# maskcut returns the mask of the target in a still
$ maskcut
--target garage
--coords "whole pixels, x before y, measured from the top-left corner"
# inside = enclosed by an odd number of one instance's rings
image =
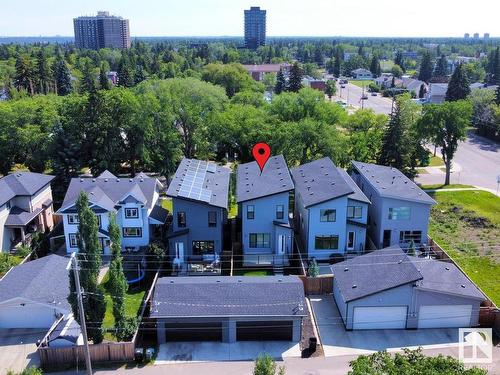
[[[37,306],[25,301],[20,301],[16,304],[11,303],[7,306],[0,306],[0,328],[50,328],[56,319],[53,308],[46,306]]]
[[[432,306],[421,306],[419,310],[418,324],[418,328],[454,328],[469,327],[471,323],[472,305],[434,305]]]
[[[238,321],[236,324],[236,341],[292,341],[293,335],[293,321]]]
[[[353,317],[353,330],[376,329],[406,329],[407,311],[407,306],[392,306],[390,307],[355,307]]]
[[[187,342],[200,341],[222,341],[222,323],[220,322],[198,323],[188,322],[186,323],[166,323],[165,326],[166,341],[183,341]]]

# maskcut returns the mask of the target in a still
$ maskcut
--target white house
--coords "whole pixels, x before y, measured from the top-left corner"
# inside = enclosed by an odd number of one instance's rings
[[[375,83],[379,86],[383,88],[388,88],[392,85],[392,81],[393,77],[394,77],[392,73],[382,73],[380,76],[375,79]]]
[[[151,178],[141,173],[134,178],[119,178],[106,171],[96,178],[73,178],[70,184],[61,208],[57,212],[63,219],[67,253],[77,252],[78,248],[77,240],[79,220],[76,205],[80,192],[86,192],[90,203],[90,207],[97,217],[99,226],[99,240],[104,254],[108,254],[110,250],[109,225],[109,213],[116,213],[117,222],[121,229],[122,241],[123,248],[127,250],[137,250],[141,247],[149,245],[151,239],[159,236],[166,221],[168,212],[162,208],[159,202],[159,195],[162,185],[157,179]]]
[[[448,88],[448,84],[446,83],[430,83],[427,98],[428,103],[435,104],[440,104],[444,102],[446,97],[446,93]]]
[[[359,68],[354,70],[351,72],[352,77],[356,79],[372,79],[373,77],[372,73],[368,70],[363,68]]]

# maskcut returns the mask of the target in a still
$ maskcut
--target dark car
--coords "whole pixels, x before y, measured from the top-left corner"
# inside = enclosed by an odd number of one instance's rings
[[[377,96],[377,92],[371,92],[371,96]]]
[[[367,100],[368,98],[368,96],[366,95],[364,95],[360,98],[363,100]]]

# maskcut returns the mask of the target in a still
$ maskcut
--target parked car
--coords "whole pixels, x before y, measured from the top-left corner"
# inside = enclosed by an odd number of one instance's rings
[[[361,98],[361,100],[367,100],[368,98],[368,96],[367,95],[363,95]]]
[[[340,87],[342,88],[346,88],[347,87],[343,84],[342,83]]]
[[[377,93],[375,92],[371,92],[371,96],[377,96]]]

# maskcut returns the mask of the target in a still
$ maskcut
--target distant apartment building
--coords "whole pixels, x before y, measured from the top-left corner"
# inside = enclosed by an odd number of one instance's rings
[[[265,45],[266,41],[266,10],[261,10],[260,7],[251,7],[250,9],[244,11],[245,43],[245,47],[251,49],[256,49],[260,46]]]
[[[490,34],[488,33],[484,33],[484,35],[483,39],[486,41],[488,41],[490,37]]]
[[[479,39],[479,33],[475,33],[474,32],[473,37],[475,40]]]
[[[126,49],[131,47],[130,35],[129,20],[116,16],[110,16],[109,12],[104,12],[100,11],[96,16],[84,16],[73,19],[74,23],[75,43],[77,48],[93,49],[97,50],[103,48],[119,48]]]
[[[464,35],[464,39],[469,39],[470,38],[470,34],[469,33],[465,33]]]

